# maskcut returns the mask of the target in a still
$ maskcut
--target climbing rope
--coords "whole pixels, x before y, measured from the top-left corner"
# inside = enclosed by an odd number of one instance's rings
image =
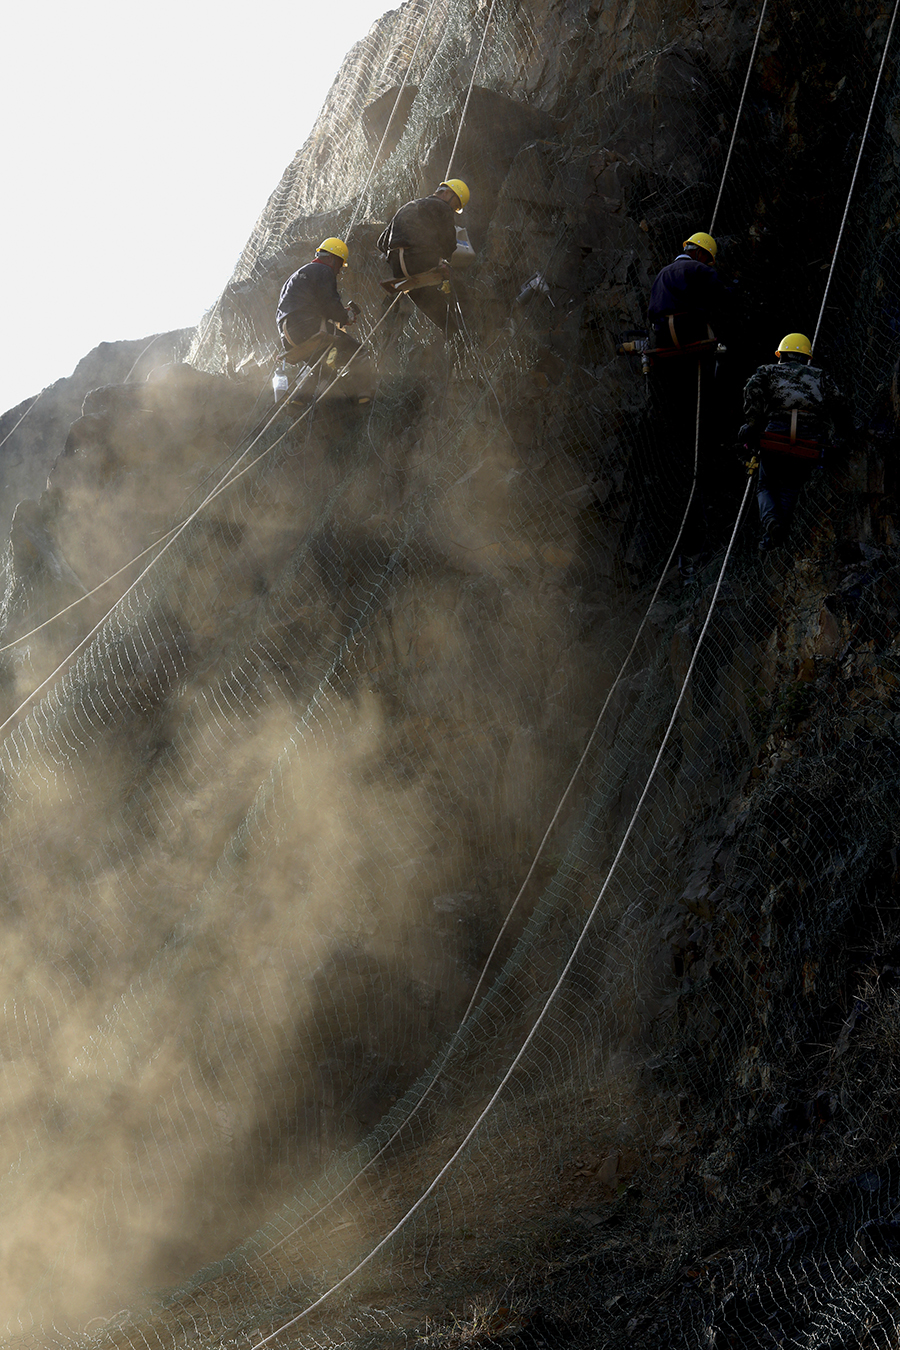
[[[142,550],[126,563],[84,594],[15,640],[0,647],[0,654],[20,645],[90,598],[95,595],[107,585],[121,575],[160,544],[165,542],[167,547],[177,538],[180,533],[193,519],[197,512],[210,503],[232,481],[234,481],[243,474],[237,474],[234,480],[230,477],[237,466],[259,438],[269,428],[276,414],[265,420],[262,427],[251,432],[251,443],[242,453],[235,465],[227,471],[224,477],[211,494],[202,501],[194,513],[187,517],[180,525],[175,527],[161,538]],[[417,54],[420,47],[436,4],[437,0],[431,0],[419,31],[415,46],[407,66],[380,143],[373,159],[369,174],[358,197],[357,202],[348,230],[352,229],[375,168],[378,157],[385,142]],[[128,383],[141,359],[160,338],[157,334],[143,349],[127,374],[124,382]],[[0,444],[0,449],[22,422],[45,391],[43,389],[28,409],[25,410],[14,426]],[[398,300],[398,295],[372,329],[362,340],[362,346],[369,344],[372,338],[389,311]],[[216,308],[213,304],[207,316],[205,325],[198,340],[198,346],[202,344]],[[14,718],[27,706],[34,694],[39,692],[45,686],[41,684],[9,717]],[[336,381],[345,371],[357,354],[353,353],[350,359],[328,387],[323,393],[327,393]],[[80,644],[65,659],[53,674],[57,674],[80,649]],[[149,570],[149,566],[136,580],[134,584],[138,584]],[[299,418],[283,435],[288,435],[302,418]],[[259,462],[260,456],[248,465],[245,472]],[[316,370],[324,356],[324,352],[311,369]],[[165,549],[161,549],[152,561],[150,566],[161,556]],[[114,610],[115,606],[100,621],[101,625]],[[0,732],[8,725],[9,719],[0,725]],[[479,52],[479,59],[484,43],[484,34]],[[466,105],[463,110],[463,118],[469,101],[467,94]],[[94,629],[88,636],[88,640],[98,630]],[[459,131],[454,147],[454,153],[459,137]],[[293,390],[287,394],[288,401]],[[469,94],[473,84],[470,81]],[[274,445],[280,444],[282,437]],[[124,594],[129,594],[131,587]],[[473,82],[475,73],[473,68]],[[488,24],[491,19],[488,15]],[[47,679],[53,679],[52,675]],[[487,30],[486,24],[485,35]]]
[[[148,566],[128,589],[120,599],[124,599],[135,585],[139,583],[157,560],[178,537],[182,530],[194,519],[195,515],[213,500],[228,486],[257,464],[263,456],[256,457],[242,472],[232,477],[234,471],[259,438],[269,428],[277,413],[266,419],[262,427],[251,432],[252,439],[232,468],[228,470],[218,485],[183,522],[151,545],[142,550],[120,568],[77,599],[12,642],[0,647],[0,654],[18,646],[97,593],[112,581],[126,571],[159,544],[165,542],[165,547],[161,549]],[[378,149],[373,159],[369,174],[359,195],[348,230],[352,228],[375,169],[378,157],[386,139],[415,59],[423,39],[437,0],[431,0],[419,31],[415,46],[408,64]],[[481,56],[494,3],[492,0],[491,11],[488,15],[478,55],[473,70],[451,157],[455,153],[467,108],[477,68]],[[35,689],[0,727],[0,733],[8,725],[9,721],[20,713],[40,690],[46,686],[46,682]],[[83,644],[97,631],[95,627],[79,645],[75,647],[51,675],[48,680],[52,679],[78,652]],[[368,334],[363,338],[361,347],[369,344],[375,332],[399,299],[398,295]],[[142,357],[159,339],[158,334],[144,348],[128,373],[125,382],[127,383]],[[336,381],[350,365],[358,353],[354,352],[350,359],[323,393],[327,393]],[[207,331],[216,307],[212,306],[199,340],[201,344]],[[0,444],[0,448],[22,422],[31,408],[28,408],[16,424]],[[115,611],[115,604],[99,623],[99,627]],[[324,351],[311,370],[317,369],[325,354]],[[286,435],[295,428],[301,417],[283,434]],[[448,164],[447,177],[451,169]],[[291,389],[287,397],[290,400]],[[279,444],[283,436],[275,444]]]
[[[632,642],[606,695],[584,748],[571,774],[535,852],[527,872],[507,912],[484,962],[464,1013],[433,1073],[411,1110],[383,1144],[327,1202],[259,1255],[267,1256],[311,1223],[353,1188],[362,1176],[388,1151],[425,1103],[460,1041],[501,943],[511,923],[594,744],[607,711],[646,629],[649,619],[677,553],[696,495],[698,478],[702,375],[702,363],[698,359],[693,469],[690,489],[682,518],[669,553]],[[485,379],[499,407],[499,400],[469,333],[461,307],[455,299],[460,324],[476,354]],[[720,199],[731,157],[728,153],[719,190]],[[756,49],[755,42],[743,88],[745,94]],[[454,144],[454,154],[461,132],[462,122]],[[762,14],[757,29],[757,41],[762,22]],[[749,482],[744,495],[745,502],[749,491]],[[743,94],[735,125],[743,104]],[[464,117],[469,98],[462,111]],[[763,14],[768,1],[764,0]]]
[[[159,341],[163,335],[157,334],[147,343],[137,357],[123,380],[123,384],[128,384],[139,364],[148,351]]]
[[[133,566],[149,553],[178,534],[191,517],[186,521],[182,521],[143,549],[116,570],[83,594],[33,628],[18,636],[12,641],[0,646],[0,654],[19,646],[98,593],[114,580]],[[275,412],[267,416],[251,433],[251,443],[243,453],[246,454],[252,446],[269,428],[281,413],[283,405],[279,405]],[[213,491],[201,502],[199,510],[213,500],[228,486],[231,480],[231,474],[236,465],[232,465],[225,473]],[[289,402],[291,394],[308,375],[301,373],[288,393],[284,402]],[[327,352],[327,348],[309,370],[315,372]],[[294,422],[285,435],[298,423]],[[281,442],[282,436],[275,445]]]
[[[15,424],[0,443],[0,450],[4,446],[28,415],[46,391],[46,386],[33,400],[17,420]]]
[[[710,614],[707,614],[707,626],[711,616],[712,610],[712,604],[710,607]],[[501,1085],[499,1085],[498,1091],[498,1096],[500,1091],[501,1092],[503,1087],[503,1083],[506,1083],[506,1078]],[[716,597],[718,597],[718,587],[716,587],[716,592],[714,596],[714,604],[715,602]],[[480,1122],[480,1119],[483,1119],[483,1115],[482,1118],[479,1118],[479,1122],[476,1122],[474,1129],[478,1129],[478,1126]],[[699,640],[703,640],[703,639],[704,634],[706,634],[706,625],[704,625],[704,627],[702,637],[703,638]],[[434,1182],[434,1186],[435,1185],[440,1182],[440,1175]],[[421,1197],[423,1198],[417,1203],[422,1203],[423,1200],[424,1202],[425,1197]],[[688,671],[688,678],[690,678],[691,671]],[[672,557],[675,552],[675,548],[673,548]],[[727,558],[729,558],[729,555],[726,555],[726,565],[727,563]],[[389,1241],[390,1236],[389,1234],[389,1238],[386,1238],[385,1241]],[[600,896],[598,896],[598,903],[599,905]],[[737,525],[735,525],[735,531],[737,531]],[[723,564],[723,570],[725,570],[725,564]],[[523,1053],[525,1049],[525,1045],[523,1049],[522,1047],[522,1051]],[[734,540],[734,535],[732,540],[731,541],[732,544]],[[609,884],[609,879],[607,879],[607,883],[605,884]],[[729,547],[729,551],[730,551],[731,545],[730,543]],[[687,683],[687,678],[685,678],[685,683]],[[745,502],[746,500],[746,492],[745,494]],[[306,1311],[310,1311],[310,1309],[306,1309]],[[720,583],[722,578],[719,578]],[[738,525],[739,523],[739,516],[738,518]],[[378,1246],[383,1246],[383,1242],[382,1244]],[[242,472],[244,471],[248,471],[246,470],[242,470]],[[748,492],[749,490],[749,484],[748,486]],[[220,490],[224,490],[224,487]],[[654,765],[654,768],[656,768],[656,765]],[[644,801],[644,798],[642,798],[642,801]],[[443,1173],[441,1173],[441,1176],[443,1176]],[[373,1256],[376,1253],[372,1253]],[[371,1258],[367,1258],[368,1261]],[[743,509],[743,504],[742,506],[742,511]],[[676,710],[677,712],[677,708],[676,706]],[[448,1166],[450,1165],[452,1164],[448,1164]],[[259,457],[262,458],[262,456]],[[486,1112],[483,1113],[486,1114]],[[695,655],[696,657],[696,652]],[[684,691],[684,686],[683,689]],[[456,1153],[455,1156],[456,1158]],[[453,1161],[452,1159],[451,1162]],[[414,1211],[409,1211],[412,1212]]]
[[[417,54],[425,33],[437,0],[432,0],[424,19],[416,43],[405,71],[395,100],[381,139],[372,160],[368,175],[358,196],[347,230],[348,235],[356,222],[357,216],[370,183],[396,113]]]
[[[823,318],[837,257],[839,251],[860,166],[873,115],[875,105],[900,4],[900,0],[895,0],[894,6],[877,75],[858,153],[832,259],[827,278],[822,301],[811,345],[814,350]]]
[[[732,132],[717,196],[710,222],[709,233],[713,233],[718,212],[743,110],[750,78],[753,69],[754,63],[767,8],[768,0],[763,0],[755,35]]]
[[[462,131],[477,71],[482,55],[496,0],[491,0],[490,7],[486,18],[480,46],[473,67],[472,72],[457,131],[444,177],[448,179],[451,173],[453,161]]]
[[[606,877],[558,978],[519,1049],[491,1096],[459,1144],[426,1188],[385,1236],[344,1276],[299,1313],[253,1345],[252,1350],[259,1350],[312,1313],[355,1278],[401,1231],[422,1207],[466,1148],[494,1107],[520,1064],[561,991],[597,914],[636,825],[654,782],[677,720],[708,631],[749,497],[752,480],[748,479],[707,612],[658,751]]]
[[[674,561],[697,493],[702,380],[702,364],[698,359],[693,472],[690,492],[679,527],[642,619],[602,705],[583,750],[573,770],[542,837],[524,879],[511,904],[482,967],[467,1006],[454,1033],[416,1103],[376,1153],[319,1209],[259,1255],[269,1255],[351,1190],[364,1173],[387,1152],[429,1097],[460,1041],[497,952],[593,746],[609,706],[638,647],[671,566]],[[643,792],[602,889],[561,976],[512,1066],[469,1134],[420,1199],[367,1257],[341,1281],[292,1321],[255,1346],[256,1350],[313,1310],[350,1280],[390,1241],[431,1194],[488,1113],[519,1062],[561,986],[608,887],[651,786],[670,737],[711,619],[755,478],[750,473],[705,620],[672,715]],[[712,219],[714,224],[722,196],[768,1],[763,2]],[[457,301],[457,310],[463,330],[468,334],[462,312]],[[483,375],[497,398],[482,363]]]
[[[0,724],[0,733],[64,670],[155,566],[202,510],[226,490],[230,488],[266,457],[308,416],[312,409],[313,403],[273,443],[238,471],[238,467],[261,437],[281,414],[282,406],[278,406],[235,463],[222,478],[214,490],[205,497],[188,517],[173,530],[159,551],[98,622],[71,650],[56,667]],[[360,345],[317,398],[324,398],[343,375],[362,350]],[[111,578],[107,578],[90,592],[68,607],[70,609],[107,584]],[[395,298],[376,324],[373,333],[388,315],[396,302]],[[305,371],[295,380],[294,390],[307,376]],[[55,615],[33,631],[37,631],[60,615]],[[19,646],[26,637],[19,637],[11,646]],[[135,563],[133,558],[120,572]]]

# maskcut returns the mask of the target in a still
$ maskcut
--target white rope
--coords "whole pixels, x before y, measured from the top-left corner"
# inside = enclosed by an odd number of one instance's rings
[[[259,1260],[269,1255],[312,1222],[347,1193],[393,1144],[425,1103],[433,1087],[437,1084],[465,1029],[498,948],[534,873],[549,839],[591,750],[608,707],[623,677],[629,662],[641,639],[653,608],[676,554],[696,493],[699,440],[701,369],[698,360],[698,380],[694,454],[694,474],[686,507],[673,545],[632,643],[607,694],[586,744],[547,826],[525,877],[509,908],[482,967],[470,1000],[432,1076],[412,1108],[390,1136],[350,1179],[316,1211],[258,1255]],[[486,382],[496,396],[489,379],[485,376]]]
[[[456,136],[451,152],[445,175],[445,180],[450,177],[453,161],[462,131],[474,83],[490,24],[496,0],[491,0],[490,8],[487,16],[479,50],[473,67],[472,74],[462,111]]]
[[[693,474],[688,500],[672,546],[632,642],[606,695],[588,739],[540,841],[527,873],[508,910],[484,963],[466,1009],[434,1072],[413,1107],[389,1137],[350,1179],[315,1212],[258,1255],[258,1260],[268,1256],[312,1222],[350,1191],[357,1182],[393,1145],[427,1100],[455,1049],[475,1006],[496,953],[532,878],[549,840],[589,755],[609,706],[640,642],[667,575],[677,554],[696,494],[698,479],[702,373],[702,364],[698,359]],[[764,0],[738,108],[731,142],[724,166],[713,216],[713,225],[722,196],[768,1]],[[457,308],[463,328],[467,331],[464,316],[457,300]],[[497,397],[485,370],[485,379]],[[454,151],[459,139],[458,131]]]
[[[425,1203],[466,1148],[492,1110],[538,1032],[564,984],[595,918],[631,836],[654,781],[679,714],[715,608],[752,485],[752,477],[748,480],[707,613],[658,752],[607,875],[561,973],[520,1048],[488,1101],[462,1140],[420,1196],[384,1237],[343,1277],[297,1315],[253,1345],[252,1350],[259,1350],[314,1311],[357,1276],[396,1236]]]
[[[145,555],[155,549],[173,534],[178,527],[172,529],[148,546],[113,573],[65,607],[12,641],[0,646],[0,654],[16,648],[97,593],[140,560]]]
[[[284,405],[309,374],[301,372],[298,376],[285,398],[265,420],[259,429],[253,432],[251,441],[234,465],[224,474],[217,485],[201,502],[197,508],[190,516],[135,555],[131,559],[84,594],[34,627],[12,641],[0,646],[0,654],[17,647],[96,594],[154,549],[166,541],[171,542],[204,506],[208,505],[224,491],[248,472],[274,449],[306,418],[311,409],[305,409],[276,441],[238,472],[234,472],[240,462],[253,446],[281,414]],[[398,300],[399,296],[393,300],[357,351],[353,353],[328,386],[317,397],[324,397],[348,368],[359,352],[375,333]],[[309,369],[309,373],[315,373],[329,351],[327,346],[320,356]],[[24,707],[24,703],[10,715],[14,717]],[[67,662],[80,648],[75,648],[66,659]],[[0,726],[0,732],[5,727],[5,723]],[[147,575],[148,567],[141,576]],[[125,599],[126,591],[120,599]]]
[[[0,647],[0,655],[1,653],[19,645],[45,628],[95,594],[134,564],[163,541],[168,541],[166,548],[173,542],[184,527],[192,521],[198,511],[215,499],[230,481],[234,481],[260,461],[261,456],[251,462],[241,474],[236,475],[234,479],[230,479],[231,469],[225,476],[222,481],[212,493],[202,501],[198,507],[180,526],[176,527],[166,535],[143,550],[116,571],[83,595],[26,633],[17,638],[12,642]],[[383,135],[377,151],[373,159],[369,174],[359,196],[357,204],[348,229],[348,234],[355,221],[357,212],[361,204],[375,168],[378,156],[386,140],[390,126],[397,109],[398,105],[418,51],[425,34],[426,30],[437,0],[431,0],[430,4],[420,29],[412,55],[408,64]],[[0,724],[0,733],[7,726],[10,719],[16,717],[28,703],[35,693],[39,693],[45,685],[41,685],[12,713],[5,723]],[[198,351],[204,339],[216,310],[218,304],[214,304],[210,309],[205,326],[197,341]],[[368,343],[383,321],[387,314],[399,298],[399,294],[367,335],[364,341]],[[237,463],[240,463],[243,458],[249,451],[262,434],[268,429],[273,419],[269,419],[251,443],[242,454]],[[154,337],[147,345],[140,354],[126,377],[126,383],[142,357],[158,338]],[[469,100],[467,95],[453,149],[455,153],[461,131]],[[65,659],[57,669],[47,679],[51,679],[79,651],[81,643]],[[19,420],[1,444],[0,448],[13,433],[30,411],[30,407],[22,415]],[[479,59],[484,45],[484,41],[491,16],[489,12],[479,52]],[[136,586],[147,573],[149,567],[132,583]],[[477,59],[469,88],[470,95],[478,63]],[[299,421],[303,420],[302,417],[297,419],[284,435],[294,428]],[[114,605],[110,612],[99,621],[101,625],[116,607]],[[96,632],[95,628],[83,641],[87,641]],[[124,599],[130,592],[130,586],[120,599]],[[354,353],[347,365],[351,363],[357,353]],[[157,556],[162,556],[163,548]],[[150,565],[151,567],[156,560],[155,557]],[[449,175],[450,169],[448,165],[447,177]],[[343,374],[346,365],[339,374]],[[283,436],[275,444],[279,444]],[[492,0],[491,13],[493,9],[493,0]],[[275,448],[273,444],[269,449]],[[328,390],[333,386],[329,385]],[[324,392],[328,392],[327,388]]]
[[[543,1008],[541,1013],[531,1030],[528,1037],[519,1052],[516,1058],[501,1082],[498,1086],[493,1096],[476,1121],[472,1128],[456,1151],[444,1166],[435,1178],[429,1188],[407,1212],[407,1213],[399,1222],[358,1265],[351,1272],[324,1294],[314,1303],[307,1308],[291,1321],[287,1323],[262,1341],[258,1342],[257,1350],[259,1346],[265,1345],[269,1341],[321,1305],[322,1302],[345,1285],[351,1279],[366,1265],[374,1258],[377,1254],[409,1220],[417,1211],[441,1181],[449,1168],[466,1146],[485,1118],[495,1103],[528,1047],[530,1043],[540,1026],[560,988],[584,939],[586,933],[596,914],[597,910],[610,883],[614,869],[616,868],[636,822],[638,814],[642,808],[650,789],[654,777],[656,773],[664,751],[685,695],[688,683],[691,677],[699,653],[700,647],[705,637],[718,597],[724,575],[733,547],[737,532],[746,504],[751,484],[749,479],[740,510],[722,566],[708,613],[689,667],[671,719],[655,762],[652,769],[643,793],[638,803],[619,850],[615,858],[608,874],[602,890],[598,895],[591,913],[571,954],[564,970],[557,984],[551,992],[549,997]],[[603,717],[616,690],[620,682],[628,663],[637,647],[647,622],[664,580],[673,560],[682,536],[685,524],[694,499],[697,481],[697,449],[699,433],[699,416],[700,412],[699,401],[699,367],[698,370],[698,397],[697,420],[695,446],[695,459],[694,474],[687,506],[684,515],[669,556],[659,580],[657,584],[641,624],[637,632],[630,648],[624,660],[617,676],[607,695],[588,742],[582,755],[559,803],[552,819],[539,846],[539,850],[537,854],[527,877],[514,902],[514,907],[518,902],[534,870],[534,868],[540,856],[540,851],[544,848],[552,830],[567,799],[578,773],[579,773],[590,751],[591,746]],[[188,519],[183,525],[187,525],[202,508],[210,501],[233,482],[239,477],[250,470],[263,456],[262,454],[253,463],[248,465],[232,478],[228,474],[222,482],[197,509]],[[461,1026],[464,1026],[471,1012],[484,978],[485,973],[490,964],[491,956],[489,957],[481,977],[464,1016],[462,1020]],[[447,172],[448,177],[452,166],[452,158],[456,151],[461,133],[462,125],[462,119],[459,128]],[[474,84],[475,72],[473,69],[473,74],[463,111],[463,120],[466,113],[472,88]],[[722,181],[724,185],[724,175],[727,171],[730,163],[731,152],[734,142],[734,135],[732,138],[732,145],[729,149],[729,153],[727,158]],[[485,39],[491,15],[489,14],[482,40],[481,48],[483,49]],[[716,205],[717,212],[722,193],[722,187],[720,184],[720,190]],[[504,924],[504,928],[508,925],[512,914],[511,910]],[[746,93],[747,83],[745,80],[744,90]],[[136,585],[141,579],[140,576],[134,584]],[[252,445],[243,453],[246,454],[253,445]],[[497,943],[496,943],[491,955],[496,949]],[[370,1166],[373,1159],[365,1166]],[[503,930],[497,940],[498,944]],[[756,44],[754,44],[754,54],[756,49]],[[743,104],[743,94],[742,96],[741,107]],[[481,53],[481,49],[479,51],[479,60]],[[490,10],[493,10],[493,2]],[[762,16],[759,23],[762,24]],[[757,39],[759,34],[759,29],[757,33]],[[740,108],[738,115],[740,117]],[[93,636],[90,633],[88,637]],[[428,1090],[430,1090],[431,1083]]]
[[[146,354],[164,335],[156,334],[144,347],[137,357],[123,380],[123,384],[128,384],[142,359]]]
[[[542,838],[530,867],[498,933],[475,987],[462,1021],[467,1020],[475,1004],[489,967],[554,828],[593,745],[609,705],[623,677],[625,671],[643,635],[651,613],[680,546],[682,536],[694,502],[698,482],[699,438],[701,399],[702,364],[698,358],[698,368],[693,477],[687,504],[672,547],[660,575],[646,610],[629,649],[620,666],[618,673],[608,691],[589,737]]]
[[[25,419],[46,391],[46,386],[33,400],[21,415],[15,424],[0,443],[0,450],[3,447]]]
[[[0,654],[19,646],[98,593],[119,576],[137,563],[142,558],[178,533],[186,522],[182,522],[165,533],[143,549],[116,570],[76,599],[31,629],[18,636],[13,640],[0,646]],[[251,443],[243,453],[245,454],[273,423],[282,408],[280,404],[274,414],[268,416],[258,430],[252,434]],[[235,465],[223,475],[214,491],[201,502],[199,509],[213,500],[232,480],[230,476]],[[289,392],[287,399],[305,376],[300,374],[294,384],[293,390]],[[269,449],[275,448],[292,428],[289,428]],[[314,371],[326,353],[324,352],[311,369]],[[243,470],[234,480],[243,475]]]
[[[257,1350],[320,1306],[328,1298],[342,1288],[381,1251],[425,1203],[487,1117],[517,1067],[546,1016],[574,961],[606,892],[649,793],[670,738],[712,618],[752,485],[749,478],[708,611],[669,723],[643,791],[602,888],[561,975],[516,1057],[491,1098],[459,1146],[434,1179],[429,1187],[394,1227],[352,1271],[297,1316],[257,1343]],[[587,746],[539,847],[543,848],[589,751],[591,742],[626,667],[637,646],[666,574],[676,553],[693,500],[697,482],[695,442],[695,472],[687,507],[673,547],[637,634],[604,703]],[[737,129],[736,123],[713,216],[713,223],[720,204],[725,177],[729,167]],[[462,128],[461,120],[447,172],[449,176]],[[474,71],[462,114],[464,119],[475,78]],[[755,54],[763,19],[761,15],[751,59],[751,66]],[[749,69],[738,112],[740,118],[750,73]],[[470,1014],[478,991],[477,987],[463,1020],[463,1025]],[[482,40],[482,50],[490,18],[489,14]],[[697,432],[699,436],[699,398]]]
[[[735,143],[757,50],[767,7],[768,0],[763,0],[755,36],[740,98],[728,151],[726,157],[719,189],[709,228],[709,234],[713,233],[716,219],[733,150]]]
[[[456,1029],[431,1078],[411,1110],[386,1141],[343,1186],[316,1211],[258,1255],[260,1259],[269,1255],[307,1226],[345,1195],[394,1143],[425,1103],[432,1089],[439,1081],[445,1065],[452,1054],[477,1001],[493,959],[523,897],[571,792],[590,753],[610,703],[639,644],[666,577],[676,556],[696,494],[698,478],[702,364],[698,359],[693,473],[687,503],[674,540],[640,624],[606,696],[584,748],[547,826],[524,879],[507,912],[486,959],[482,965],[473,993]],[[720,197],[730,162],[730,153],[726,160],[719,192]],[[462,326],[468,335],[465,319],[457,299],[456,304]],[[499,401],[485,370],[484,375],[499,405]],[[751,71],[749,66],[744,86],[745,91]],[[453,147],[455,152],[462,124]],[[464,118],[468,98],[463,110]]]
[[[66,668],[122,603],[128,597],[207,504],[222,490],[238,478],[229,479],[230,470],[221,481],[214,492],[208,495],[188,517],[174,530],[155,556],[95,625],[70,651],[46,678],[28,694],[24,700],[14,709],[0,725],[0,732],[4,731],[16,717],[28,707],[42,690],[46,689],[58,674]],[[255,444],[255,439],[242,453],[235,466],[246,456]],[[79,599],[84,600],[108,583],[104,582]],[[267,428],[263,428],[256,440],[260,437]],[[23,638],[10,645],[19,645]]]
[[[18,636],[12,641],[0,646],[0,654],[17,647],[98,593],[112,581],[137,563],[140,559],[177,534],[189,522],[183,521],[146,547],[120,567],[78,598],[31,629]],[[246,454],[272,424],[280,411],[280,404],[273,414],[267,417],[258,431],[254,432],[250,444],[242,454]],[[211,501],[232,481],[230,477],[236,464],[225,472],[215,490],[202,501],[198,510]],[[315,370],[325,355],[324,351],[311,369]],[[295,382],[294,391],[304,377],[301,373]],[[285,436],[281,436],[270,449],[275,447]],[[16,712],[21,711],[22,704]]]
[[[136,588],[200,512],[223,492],[230,488],[264,458],[309,415],[311,408],[307,408],[280,437],[239,471],[235,471],[257,442],[281,413],[282,408],[279,404],[264,425],[219,482],[215,489],[206,496],[189,516],[176,528],[154,557],[97,623],[57,666],[8,716],[0,725],[0,732],[4,731],[9,725],[34,699],[78,654],[124,601]],[[361,344],[353,353],[318,397],[323,398],[335,385],[363,349]],[[372,330],[372,335],[388,315],[399,297],[396,297]],[[112,578],[108,578],[80,599],[78,603],[97,591]],[[295,389],[306,376],[302,373],[294,384]],[[22,637],[10,645],[18,645],[26,639]],[[324,358],[325,351],[316,364]]]
[[[895,0],[895,3],[879,67],[860,146],[856,161],[835,248],[811,345],[814,349],[823,318],[838,252],[840,247],[859,170],[874,110],[875,104],[898,11],[900,0]]]
[[[348,235],[353,228],[364,197],[369,185],[398,107],[417,54],[437,0],[432,0],[424,19],[414,48],[409,61],[380,142],[372,160],[368,175],[360,192],[347,231]]]

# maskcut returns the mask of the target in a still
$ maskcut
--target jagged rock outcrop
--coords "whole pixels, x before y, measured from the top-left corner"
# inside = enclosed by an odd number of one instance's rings
[[[0,416],[0,517],[7,525],[17,502],[26,497],[34,497],[40,492],[50,467],[59,455],[70,425],[79,415],[85,394],[100,385],[120,383],[127,379],[142,380],[157,366],[173,360],[185,351],[191,336],[187,329],[174,331],[134,341],[104,342],[81,359],[71,376],[58,380],[33,399],[27,400]]]

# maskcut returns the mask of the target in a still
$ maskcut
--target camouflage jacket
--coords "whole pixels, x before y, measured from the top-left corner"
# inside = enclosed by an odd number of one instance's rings
[[[804,437],[833,441],[846,435],[849,428],[849,418],[843,398],[833,379],[819,367],[789,360],[759,367],[746,384],[744,390],[744,433],[749,437],[757,437],[765,431],[784,431],[789,428],[791,411],[798,410],[797,434]]]

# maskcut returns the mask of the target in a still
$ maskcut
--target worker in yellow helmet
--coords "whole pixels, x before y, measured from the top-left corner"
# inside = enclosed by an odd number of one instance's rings
[[[654,333],[654,347],[661,348],[684,346],[713,337],[721,337],[730,307],[730,297],[716,270],[717,243],[712,236],[704,232],[697,232],[685,240],[677,257],[659,272],[652,285],[648,310]]]
[[[449,179],[442,182],[430,196],[409,201],[397,211],[377,242],[377,247],[387,257],[394,278],[413,277],[439,268],[450,277],[450,261],[457,245],[455,218],[470,201],[469,187],[460,179]],[[457,326],[446,294],[434,286],[409,291],[409,298],[446,333],[456,331]]]
[[[783,338],[776,349],[776,362],[760,366],[744,387],[744,423],[739,432],[739,442],[759,457],[757,495],[762,533],[758,548],[764,553],[785,542],[800,490],[824,455],[826,447],[840,444],[851,432],[850,414],[833,377],[812,362],[812,347],[807,335],[794,331]]]
[[[717,245],[715,239],[709,234],[701,231],[695,233],[683,242],[683,247],[685,251],[697,250],[702,261],[706,261],[714,265],[717,254]]]
[[[342,303],[338,292],[336,279],[349,257],[349,251],[345,242],[335,237],[324,239],[317,249],[313,260],[300,268],[289,277],[281,289],[276,315],[276,321],[285,351],[298,346],[324,329],[323,325],[329,323],[345,326],[356,322],[356,314]]]
[[[330,367],[336,372],[354,356],[352,387],[356,401],[368,402],[372,396],[371,387],[375,380],[368,357],[360,353],[360,344],[342,329],[355,323],[360,311],[352,301],[345,307],[338,292],[337,278],[349,257],[348,247],[342,239],[330,236],[319,245],[312,260],[291,274],[281,289],[276,314],[276,322],[286,361],[290,364],[312,363],[332,347],[335,355],[330,360]]]
[[[653,281],[649,298],[650,348],[654,353],[650,391],[654,406],[652,423],[660,441],[660,467],[658,479],[646,488],[660,502],[655,519],[648,503],[647,537],[655,530],[662,540],[674,528],[679,512],[691,501],[679,536],[679,570],[684,584],[693,584],[709,548],[708,527],[709,505],[720,488],[715,452],[721,417],[717,405],[719,394],[716,378],[717,340],[725,337],[732,297],[716,271],[716,239],[703,231],[686,237],[676,258],[661,269]]]

